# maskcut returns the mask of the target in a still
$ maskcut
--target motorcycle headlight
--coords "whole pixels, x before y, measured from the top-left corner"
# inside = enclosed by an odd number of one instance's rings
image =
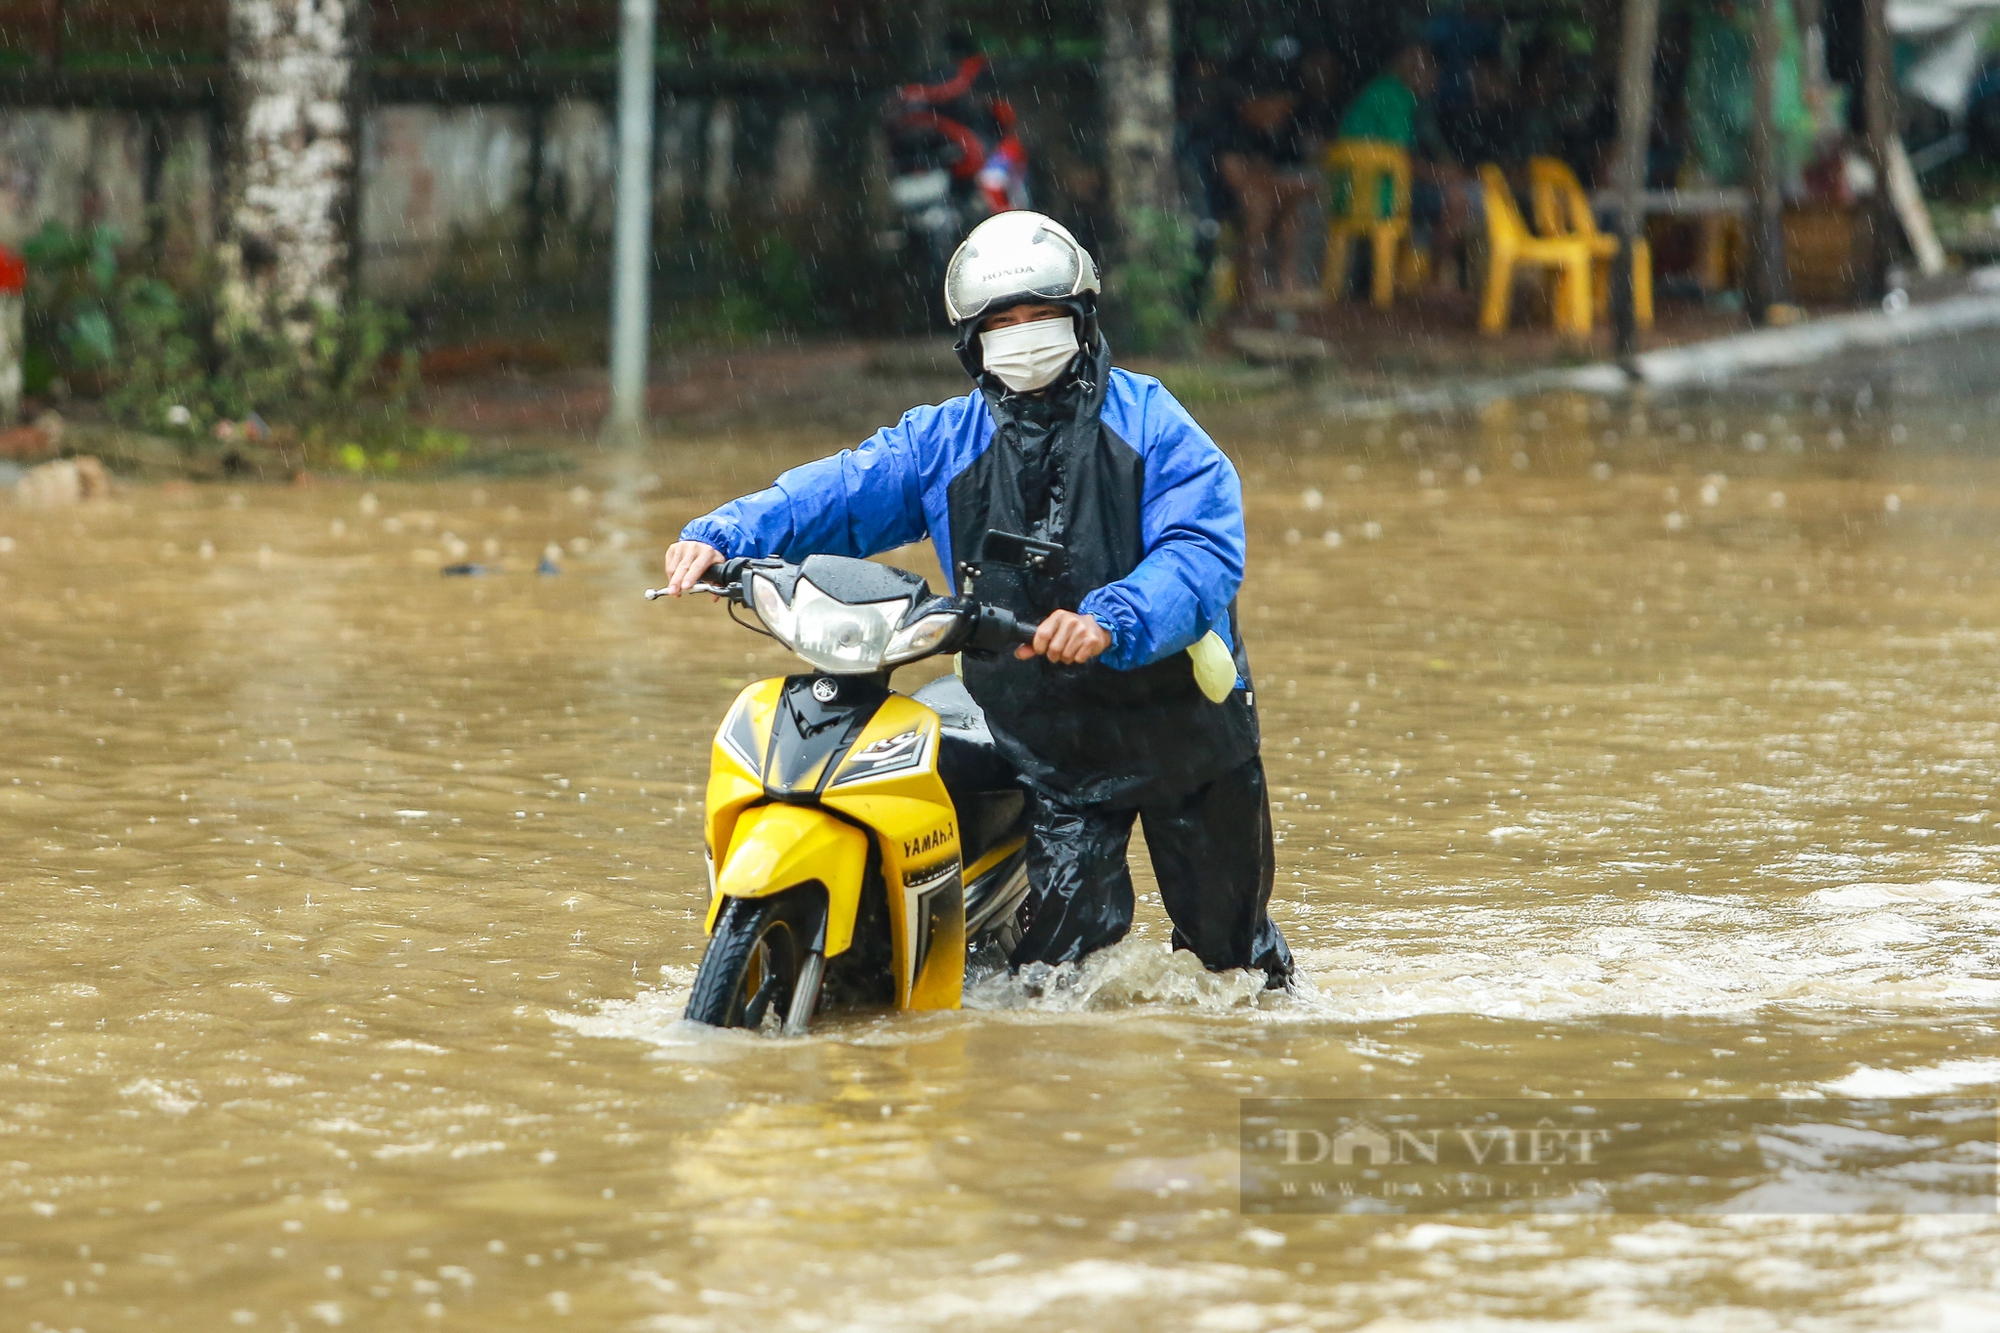
[[[951,612],[938,612],[923,617],[894,633],[889,641],[884,659],[886,665],[894,665],[918,659],[934,652],[959,621],[958,614]]]
[[[859,674],[881,669],[896,625],[909,606],[908,597],[863,604],[846,604],[825,593],[803,577],[797,580],[790,605],[786,605],[775,584],[763,576],[752,577],[753,607],[769,631],[813,666],[832,674]]]

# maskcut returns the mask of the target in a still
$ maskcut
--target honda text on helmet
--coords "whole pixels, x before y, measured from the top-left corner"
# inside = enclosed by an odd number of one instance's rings
[[[947,315],[957,332],[960,355],[975,374],[990,373],[1014,393],[1028,393],[1044,389],[1061,377],[1077,360],[1082,349],[1095,341],[1095,298],[1101,287],[1095,262],[1065,227],[1045,215],[1025,210],[998,214],[977,226],[955,252],[946,271],[944,294]],[[979,333],[979,323],[1007,308],[1029,302],[1055,304],[1069,311],[1073,318],[1040,320]]]

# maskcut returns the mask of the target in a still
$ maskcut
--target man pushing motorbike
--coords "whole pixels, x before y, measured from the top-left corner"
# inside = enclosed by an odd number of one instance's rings
[[[1234,603],[1246,560],[1240,479],[1224,454],[1158,381],[1113,367],[1098,322],[1095,261],[1060,223],[1030,211],[992,216],[969,235],[947,267],[945,303],[975,393],[912,411],[856,449],[787,471],[772,486],[690,522],[666,555],[667,591],[685,593],[719,560],[746,556],[871,555],[929,537],[956,589],[1038,625],[1033,642],[1008,656],[965,654],[962,680],[1030,794],[1029,893],[1010,966],[1074,961],[1125,936],[1135,907],[1126,851],[1134,818],[1141,819],[1174,941],[1211,969],[1261,968],[1272,988],[1289,983],[1293,960],[1267,909],[1273,881],[1273,842],[1253,690]]]

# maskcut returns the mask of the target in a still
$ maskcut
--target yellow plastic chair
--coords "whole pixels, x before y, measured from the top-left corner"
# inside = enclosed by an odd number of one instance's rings
[[[1351,242],[1364,237],[1372,247],[1371,300],[1374,307],[1386,309],[1393,303],[1397,259],[1409,243],[1411,168],[1408,152],[1394,145],[1370,140],[1341,140],[1328,149],[1325,162],[1330,188],[1331,202],[1321,288],[1327,300],[1339,300],[1345,288]]]
[[[1583,240],[1538,238],[1527,229],[1501,168],[1489,162],[1479,168],[1487,226],[1488,270],[1479,324],[1485,334],[1498,335],[1507,329],[1516,265],[1527,265],[1551,271],[1555,275],[1554,322],[1557,331],[1587,337],[1591,327],[1591,270],[1594,257]]]
[[[1609,309],[1611,269],[1620,249],[1618,238],[1599,231],[1588,197],[1571,168],[1562,160],[1550,157],[1533,157],[1528,165],[1535,226],[1544,238],[1580,239],[1589,246],[1594,260],[1595,308],[1600,316]],[[1650,329],[1654,318],[1652,268],[1649,243],[1642,237],[1633,238],[1633,305],[1637,326]]]

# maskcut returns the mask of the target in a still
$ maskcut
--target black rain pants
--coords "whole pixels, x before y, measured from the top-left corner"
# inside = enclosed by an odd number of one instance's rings
[[[1027,849],[1030,892],[1023,910],[1025,934],[1008,961],[1013,969],[1032,962],[1067,963],[1122,939],[1131,926],[1135,903],[1126,850],[1135,817],[1142,822],[1163,904],[1173,923],[1173,948],[1191,950],[1209,970],[1256,968],[1265,971],[1269,987],[1282,987],[1292,975],[1291,955],[1268,910],[1274,875],[1272,826],[1261,757],[1253,759],[1178,800],[1124,809],[1072,805],[1046,790],[1034,789]]]

